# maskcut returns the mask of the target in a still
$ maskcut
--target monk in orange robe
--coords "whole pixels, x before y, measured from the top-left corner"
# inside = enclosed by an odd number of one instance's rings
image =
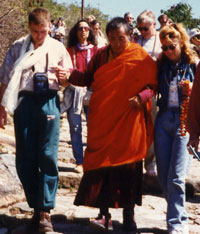
[[[108,230],[112,230],[111,216],[108,211],[109,207],[117,208],[119,207],[123,208],[123,228],[129,231],[136,231],[136,224],[134,218],[134,204],[141,205],[142,164],[142,160],[145,156],[153,138],[153,126],[151,118],[151,98],[156,87],[157,83],[157,68],[155,63],[142,47],[129,41],[129,27],[126,21],[122,18],[116,17],[108,23],[106,30],[109,42],[109,46],[99,49],[97,53],[91,60],[86,71],[82,72],[76,70],[72,71],[69,82],[75,85],[84,86],[91,86],[93,91],[89,105],[87,149],[86,147],[83,166],[84,173],[74,204],[100,208],[100,213],[96,219],[91,220],[91,224]]]

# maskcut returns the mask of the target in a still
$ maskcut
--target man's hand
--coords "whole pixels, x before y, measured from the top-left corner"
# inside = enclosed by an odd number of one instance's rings
[[[58,78],[59,84],[65,87],[67,87],[67,86],[71,84],[68,82],[69,75],[70,77],[70,73],[69,69],[65,70],[61,67],[55,67],[54,70],[55,68],[56,77]]]
[[[4,107],[0,105],[0,128],[6,129],[5,128],[4,126],[7,124],[7,114]]]
[[[137,95],[129,99],[129,105],[133,107],[138,109],[142,108],[142,102],[140,96]]]

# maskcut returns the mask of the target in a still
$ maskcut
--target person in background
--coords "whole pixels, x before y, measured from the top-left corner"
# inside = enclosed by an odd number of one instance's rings
[[[102,31],[101,30],[100,22],[96,20],[94,20],[90,23],[91,25],[91,26],[93,33],[95,37],[95,42],[98,48],[100,48],[106,46],[108,43]]]
[[[157,83],[157,67],[155,62],[141,46],[130,42],[129,37],[130,29],[128,23],[121,17],[115,17],[107,25],[106,29],[109,45],[98,50],[91,60],[85,72],[74,70],[71,75],[68,81],[75,85],[92,87],[93,92],[91,97],[89,110],[87,147],[85,152],[83,165],[84,169],[84,173],[74,203],[76,205],[81,205],[100,208],[100,212],[97,218],[91,220],[91,225],[106,230],[113,230],[110,211],[108,207],[117,208],[123,208],[123,228],[127,231],[136,231],[136,224],[134,218],[134,209],[136,204],[141,205],[142,194],[141,190],[142,182],[142,159],[146,156],[147,150],[152,140],[153,132],[153,126],[151,116],[151,107],[149,101],[152,96]],[[61,74],[65,75],[66,71],[60,70]]]
[[[7,115],[5,109],[14,114],[14,121],[16,144],[16,169],[24,190],[27,201],[29,206],[34,209],[34,213],[30,223],[22,233],[36,233],[53,232],[53,227],[51,221],[50,210],[54,208],[55,204],[55,198],[58,185],[58,172],[57,157],[59,140],[60,108],[59,97],[57,93],[59,89],[59,84],[62,85],[65,78],[55,73],[56,69],[63,69],[72,68],[72,64],[71,59],[63,44],[57,41],[49,36],[50,22],[50,14],[47,9],[41,8],[35,8],[29,15],[29,26],[30,34],[14,42],[7,54],[0,70],[0,79],[1,83],[0,92],[0,127],[3,128],[6,123]]]
[[[161,14],[158,18],[158,20],[160,24],[160,28],[158,30],[159,32],[162,28],[163,27],[170,24],[170,21],[167,15],[165,14]]]
[[[133,26],[133,22],[134,18],[132,14],[130,12],[126,12],[124,15],[124,19],[129,23],[130,31],[130,41],[132,42],[136,42],[138,39],[138,37],[140,33],[137,28]]]
[[[196,28],[195,28],[193,29],[192,29],[189,31],[190,41],[194,50],[197,54],[200,59],[200,29]]]
[[[161,47],[161,45],[159,37],[159,32],[156,31],[156,19],[154,13],[151,11],[143,11],[137,18],[137,22],[139,32],[140,30],[141,36],[140,34],[137,43],[141,45],[149,54],[152,58],[156,60],[161,52],[162,52]]]
[[[85,88],[76,87],[70,84],[64,91],[64,100],[61,106],[61,113],[67,112],[67,118],[69,123],[71,140],[73,153],[76,163],[75,171],[78,173],[82,173],[83,171],[82,167],[83,161],[83,156],[82,133],[82,120],[81,116],[82,108],[83,107],[86,116],[86,120],[87,120],[89,104],[87,100],[91,94],[91,90],[85,90]],[[85,20],[80,20],[72,27],[69,33],[68,43],[68,47],[67,49],[71,57],[74,68],[79,70],[83,72],[86,68],[93,55],[97,52],[97,46],[94,46],[95,42],[95,38],[90,27],[89,23]]]
[[[137,18],[137,22],[138,28],[141,34],[142,35],[139,35],[137,43],[141,45],[155,61],[157,59],[162,50],[161,49],[161,44],[159,36],[159,32],[156,31],[156,21],[155,16],[152,11],[143,11]],[[156,165],[154,149],[154,145],[152,144],[145,159],[145,167],[147,175],[152,176],[157,176]],[[153,122],[155,122],[156,115],[157,111],[156,100],[155,96],[153,97],[152,98],[152,114]]]
[[[49,35],[53,38],[55,35],[54,31],[55,29],[55,20],[53,19],[51,19],[50,28]]]
[[[62,25],[65,29],[66,31],[66,25],[64,19],[63,21],[63,17],[59,17],[58,21],[59,19],[62,23]]]
[[[157,166],[159,180],[167,202],[167,212],[166,217],[169,234],[175,234],[179,233],[184,234],[189,234],[188,221],[188,216],[185,207],[185,180],[190,166],[191,158],[186,147],[190,135],[187,133],[185,124],[187,115],[188,103],[194,79],[194,73],[196,66],[196,57],[190,46],[188,34],[182,24],[173,24],[168,26],[163,27],[160,32],[160,37],[163,52],[158,60],[159,73],[158,80],[158,101],[159,111],[156,118],[154,132],[154,142]]]
[[[131,25],[133,25],[133,21],[134,19],[133,15],[129,12],[126,12],[124,15],[124,19]]]
[[[63,43],[64,43],[64,38],[66,33],[65,32],[65,28],[63,24],[62,18],[59,18],[59,19],[56,24],[54,30],[54,38],[59,41]]]

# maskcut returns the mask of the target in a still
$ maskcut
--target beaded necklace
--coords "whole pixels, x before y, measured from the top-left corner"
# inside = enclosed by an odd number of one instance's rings
[[[185,136],[187,131],[186,126],[186,122],[188,110],[189,101],[191,92],[190,86],[190,82],[189,80],[185,80],[182,84],[181,82],[182,92],[182,103],[180,109],[180,134],[181,136]],[[177,87],[183,79],[185,75],[186,71],[186,67],[183,74],[183,75],[180,81],[178,82]],[[166,74],[165,75],[165,80],[169,88],[170,85],[167,79]]]
[[[190,84],[189,80],[186,80],[182,85],[182,103],[180,111],[180,132],[181,136],[185,136],[187,131],[186,126],[186,122],[188,110],[190,95],[191,93]]]

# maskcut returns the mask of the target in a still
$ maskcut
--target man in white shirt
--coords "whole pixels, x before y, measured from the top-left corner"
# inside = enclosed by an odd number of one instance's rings
[[[94,36],[95,36],[95,40],[97,44],[97,47],[100,48],[106,46],[108,43],[106,38],[101,30],[100,22],[96,20],[94,20],[91,23],[90,22],[91,26]]]
[[[152,58],[156,60],[159,54],[162,52],[161,45],[159,37],[159,32],[156,31],[156,22],[155,15],[150,11],[143,11],[137,18],[137,22],[138,28],[141,34],[138,39],[137,43],[141,45],[148,53],[148,54],[152,56]]]
[[[41,233],[53,231],[50,215],[50,210],[54,208],[55,204],[55,198],[58,185],[58,173],[57,158],[59,138],[60,110],[59,103],[59,98],[57,94],[60,85],[64,83],[65,78],[60,76],[56,77],[56,69],[61,67],[64,69],[72,68],[72,63],[69,55],[63,44],[54,39],[49,36],[50,24],[50,15],[47,9],[41,8],[35,8],[29,15],[29,26],[30,34],[14,42],[10,48],[2,65],[0,71],[0,79],[1,83],[0,92],[0,127],[5,128],[7,117],[6,110],[14,113],[14,121],[16,141],[16,166],[17,172],[23,186],[27,201],[30,207],[34,209],[34,214],[30,223],[27,227],[26,233],[38,232]]]
[[[137,18],[137,22],[138,28],[141,34],[139,35],[137,43],[141,45],[148,53],[150,55],[151,55],[154,60],[156,60],[161,52],[162,52],[160,39],[159,38],[159,32],[156,31],[156,20],[155,16],[152,11],[148,11],[144,10]],[[145,160],[145,168],[148,175],[155,176],[157,175],[155,157],[154,148],[153,143],[149,150],[147,156]],[[156,103],[156,99],[154,96],[152,99],[152,118],[154,123],[157,111]]]

